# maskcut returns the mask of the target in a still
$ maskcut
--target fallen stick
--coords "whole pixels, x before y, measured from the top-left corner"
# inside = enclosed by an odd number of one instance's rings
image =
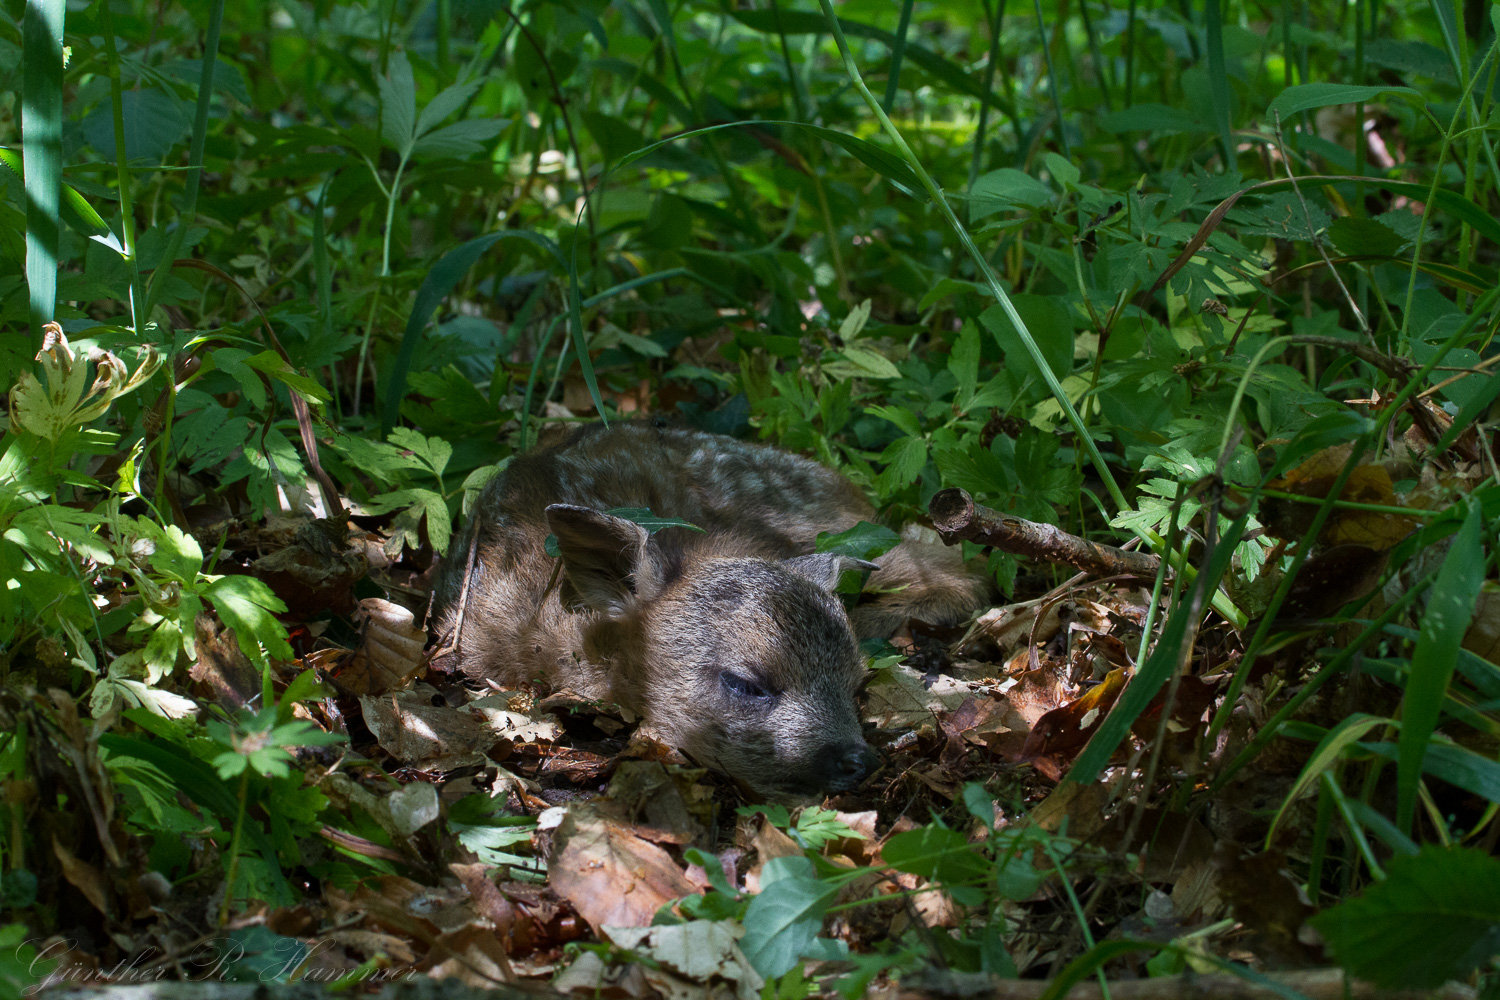
[[[1051,525],[1030,521],[975,504],[968,492],[958,488],[947,488],[935,494],[929,504],[929,514],[939,535],[949,545],[966,540],[1030,558],[1067,564],[1089,573],[1103,576],[1126,575],[1153,577],[1158,571],[1159,561],[1156,556],[1092,542]]]

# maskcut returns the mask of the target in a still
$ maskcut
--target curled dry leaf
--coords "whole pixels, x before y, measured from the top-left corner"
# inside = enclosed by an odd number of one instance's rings
[[[548,882],[557,894],[568,901],[597,933],[604,927],[645,927],[663,904],[698,891],[664,849],[633,833],[627,825],[605,817],[595,806],[576,803],[568,807],[567,813],[554,835],[554,851],[549,863]]]
[[[427,638],[426,632],[416,626],[413,613],[408,609],[378,598],[368,598],[359,602],[364,625],[363,642],[338,678],[341,685],[356,694],[378,694],[402,687],[423,668],[423,651]]]

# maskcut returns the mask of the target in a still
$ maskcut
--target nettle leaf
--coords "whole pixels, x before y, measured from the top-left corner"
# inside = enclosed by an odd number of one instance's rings
[[[828,905],[837,897],[838,885],[819,881],[815,876],[812,862],[804,856],[773,858],[763,866],[761,877],[762,890],[750,903],[744,917],[745,933],[739,943],[740,949],[759,974],[768,979],[786,975],[803,955],[813,949]]]
[[[895,547],[900,541],[899,535],[889,528],[861,520],[854,526],[840,533],[821,532],[817,535],[814,552],[831,553],[848,556],[856,559],[871,560]]]
[[[264,666],[268,657],[289,662],[294,656],[285,630],[274,616],[287,610],[285,605],[264,582],[254,577],[241,575],[219,577],[205,588],[204,593],[226,625],[233,629],[238,645],[252,662]]]
[[[1463,979],[1500,951],[1500,860],[1474,848],[1429,846],[1414,856],[1397,856],[1388,861],[1386,879],[1371,886],[1363,896],[1338,904],[1314,916],[1310,922],[1321,933],[1343,967],[1356,976],[1386,987],[1431,988],[1451,979]]]

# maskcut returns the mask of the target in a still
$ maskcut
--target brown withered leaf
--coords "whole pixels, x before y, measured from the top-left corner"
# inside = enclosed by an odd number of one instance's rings
[[[423,651],[427,637],[425,630],[418,628],[410,610],[379,598],[367,598],[359,602],[359,613],[363,626],[362,642],[336,678],[339,684],[354,694],[378,694],[401,688],[423,668]]]
[[[665,850],[634,833],[626,825],[605,817],[595,806],[574,802],[554,834],[554,851],[549,866],[548,883],[558,895],[567,900],[597,933],[605,927],[646,927],[663,904],[697,891]]]
[[[1379,550],[1389,549],[1417,527],[1416,519],[1404,515],[1381,512],[1336,508],[1325,522],[1318,541],[1329,546],[1348,544]],[[1270,488],[1317,500],[1327,497],[1350,454],[1352,445],[1343,445],[1318,452],[1282,478],[1269,482]],[[1399,506],[1389,473],[1383,465],[1365,464],[1354,468],[1338,499],[1343,501],[1388,506]],[[1318,508],[1316,504],[1268,498],[1261,504],[1267,534],[1286,540],[1300,539],[1311,525]]]
[[[54,836],[53,841],[53,852],[59,863],[64,876],[88,901],[98,912],[106,917],[111,916],[110,898],[111,894],[108,881],[103,873],[96,867],[78,858]]]
[[[383,749],[407,766],[449,770],[468,764],[478,764],[484,761],[484,751],[498,740],[499,734],[479,715],[466,709],[431,705],[430,692],[406,691],[394,695],[362,696],[360,700],[364,721]]]
[[[1323,549],[1307,559],[1299,570],[1278,617],[1288,619],[1320,619],[1332,614],[1345,604],[1370,593],[1377,585],[1389,562],[1389,550],[1354,544],[1340,544]]]
[[[1125,684],[1126,677],[1124,669],[1117,668],[1110,671],[1102,682],[1089,689],[1080,697],[1045,714],[1034,723],[1022,752],[1024,757],[1032,758],[1051,757],[1058,760],[1069,760],[1079,752],[1114,704]]]
[[[279,547],[251,563],[250,572],[265,582],[287,605],[292,617],[305,620],[330,611],[346,615],[355,608],[353,586],[368,573],[369,566],[363,552],[349,545],[347,523],[340,519],[307,520],[298,525],[290,543]]]

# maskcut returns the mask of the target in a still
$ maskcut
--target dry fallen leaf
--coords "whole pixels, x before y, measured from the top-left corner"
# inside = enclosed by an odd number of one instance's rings
[[[427,639],[426,631],[416,626],[413,613],[408,609],[378,598],[367,598],[359,602],[364,628],[363,641],[337,678],[341,685],[355,694],[376,694],[401,688],[423,668],[423,652]]]
[[[549,865],[548,884],[563,898],[598,932],[603,926],[648,926],[661,905],[698,891],[664,849],[633,833],[627,826],[605,817],[595,805],[572,803],[554,834],[554,849]]]

